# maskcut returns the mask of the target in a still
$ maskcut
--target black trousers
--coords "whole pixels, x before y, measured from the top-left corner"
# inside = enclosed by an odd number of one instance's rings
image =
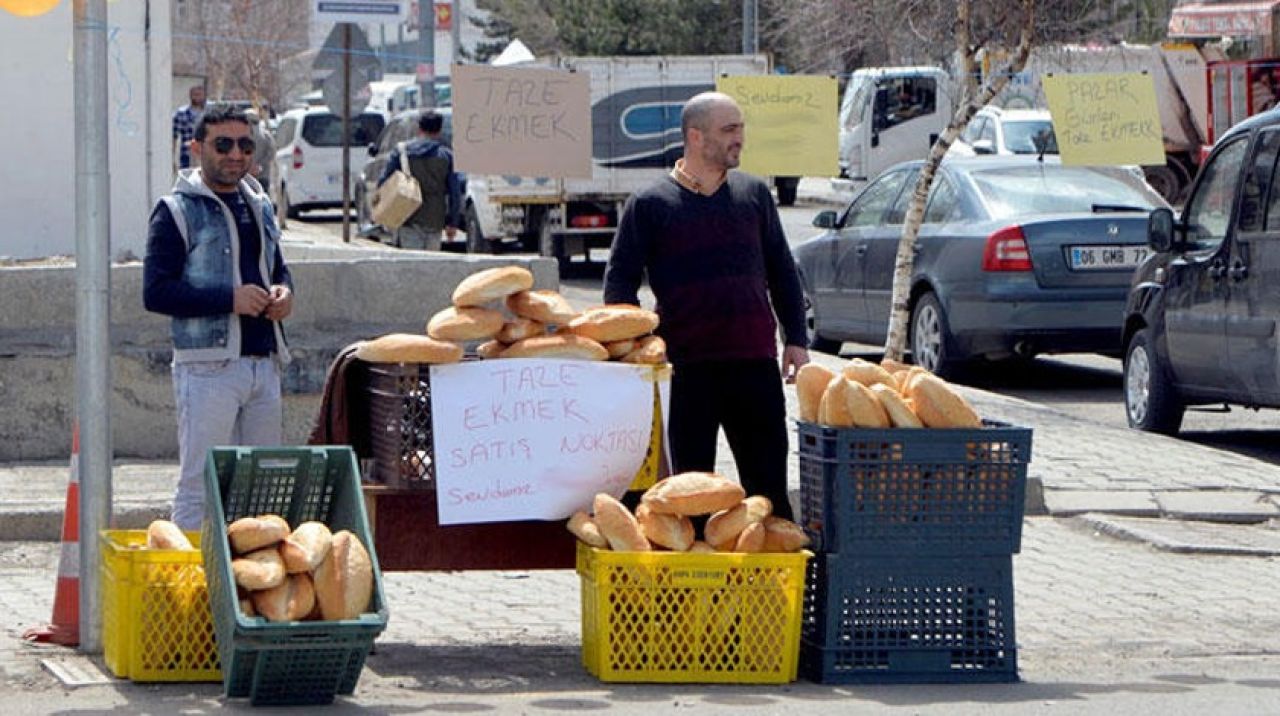
[[[668,435],[674,472],[714,471],[719,428],[723,427],[737,466],[739,480],[748,495],[763,495],[772,501],[774,514],[792,520],[792,511],[788,500],[786,467],[788,447],[785,404],[780,367],[775,359],[687,363],[675,365],[672,378]]]

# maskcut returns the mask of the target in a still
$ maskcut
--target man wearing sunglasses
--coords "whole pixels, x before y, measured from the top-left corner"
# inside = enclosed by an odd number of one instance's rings
[[[270,201],[261,185],[247,173],[253,165],[255,145],[244,110],[217,104],[206,111],[197,123],[189,148],[194,166],[180,172],[171,195],[160,198],[151,216],[144,270],[144,304],[148,310],[170,316],[174,353],[172,367],[181,465],[172,518],[182,530],[198,529],[204,512],[203,470],[208,448],[217,445],[279,445],[282,441],[281,366],[290,360],[281,322],[292,312],[292,283],[279,246],[280,233]]]

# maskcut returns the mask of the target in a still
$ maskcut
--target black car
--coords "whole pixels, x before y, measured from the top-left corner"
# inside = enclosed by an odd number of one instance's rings
[[[1280,309],[1280,110],[1252,117],[1229,131],[1218,141],[1194,182],[1180,219],[1167,209],[1151,211],[1148,229],[1149,257],[1137,268],[1129,293],[1123,327],[1125,401],[1128,421],[1133,428],[1175,435],[1188,406],[1223,403],[1254,407],[1280,407],[1280,354],[1276,324]]]

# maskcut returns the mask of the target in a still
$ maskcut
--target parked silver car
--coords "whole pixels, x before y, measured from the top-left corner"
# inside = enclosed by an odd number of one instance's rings
[[[1063,352],[1119,353],[1121,324],[1129,281],[1135,267],[1146,255],[1146,218],[1151,209],[1168,206],[1132,168],[1062,166],[1057,157],[990,157],[946,158],[934,180],[919,237],[910,294],[910,349],[917,364],[944,376],[974,357],[996,360]],[[822,211],[813,222],[825,231],[794,250],[811,313],[813,348],[834,352],[843,340],[882,344],[887,334],[896,252],[921,161],[893,166],[866,187],[843,212]]]

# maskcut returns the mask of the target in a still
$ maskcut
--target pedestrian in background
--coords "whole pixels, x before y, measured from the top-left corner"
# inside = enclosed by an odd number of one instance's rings
[[[201,84],[189,88],[189,103],[181,107],[175,112],[172,122],[172,128],[173,140],[178,144],[174,152],[178,162],[177,169],[184,169],[190,166],[189,145],[194,136],[195,126],[206,108],[206,90]]]
[[[183,530],[198,529],[204,512],[203,472],[208,448],[219,445],[279,445],[282,441],[281,365],[290,361],[281,323],[292,311],[292,279],[283,259],[273,208],[256,183],[246,178],[256,149],[244,111],[225,104],[209,108],[195,126],[191,152],[198,167],[181,171],[171,194],[160,199],[151,215],[144,271],[144,303],[147,310],[170,316],[174,354],[172,370],[178,426],[180,472],[171,519]]]
[[[809,360],[801,283],[769,187],[759,178],[736,171],[745,137],[741,110],[730,96],[710,91],[691,98],[680,115],[685,152],[667,177],[631,196],[624,208],[605,273],[604,302],[638,304],[638,289],[646,273],[661,319],[658,332],[665,339],[673,367],[668,433],[674,470],[679,471],[714,471],[718,431],[723,427],[747,493],[768,496],[778,516],[792,517],[786,490],[787,433],[783,380],[793,382],[796,371]],[[782,326],[784,347],[779,371],[777,344],[778,321]]]
[[[397,245],[403,248],[437,250],[441,249],[442,231],[452,240],[461,222],[461,191],[459,177],[455,170],[452,150],[441,141],[444,118],[438,113],[429,110],[422,113],[418,121],[419,139],[397,146],[391,153],[378,182],[379,187],[398,170],[407,158],[407,170],[418,181],[423,203],[396,232]],[[402,146],[407,157],[401,157]]]
[[[250,173],[259,183],[264,193],[274,201],[275,196],[272,181],[274,175],[276,147],[274,140],[271,134],[264,126],[257,111],[249,109],[244,112],[251,125],[251,136],[254,141],[255,146],[252,159],[253,167]]]

